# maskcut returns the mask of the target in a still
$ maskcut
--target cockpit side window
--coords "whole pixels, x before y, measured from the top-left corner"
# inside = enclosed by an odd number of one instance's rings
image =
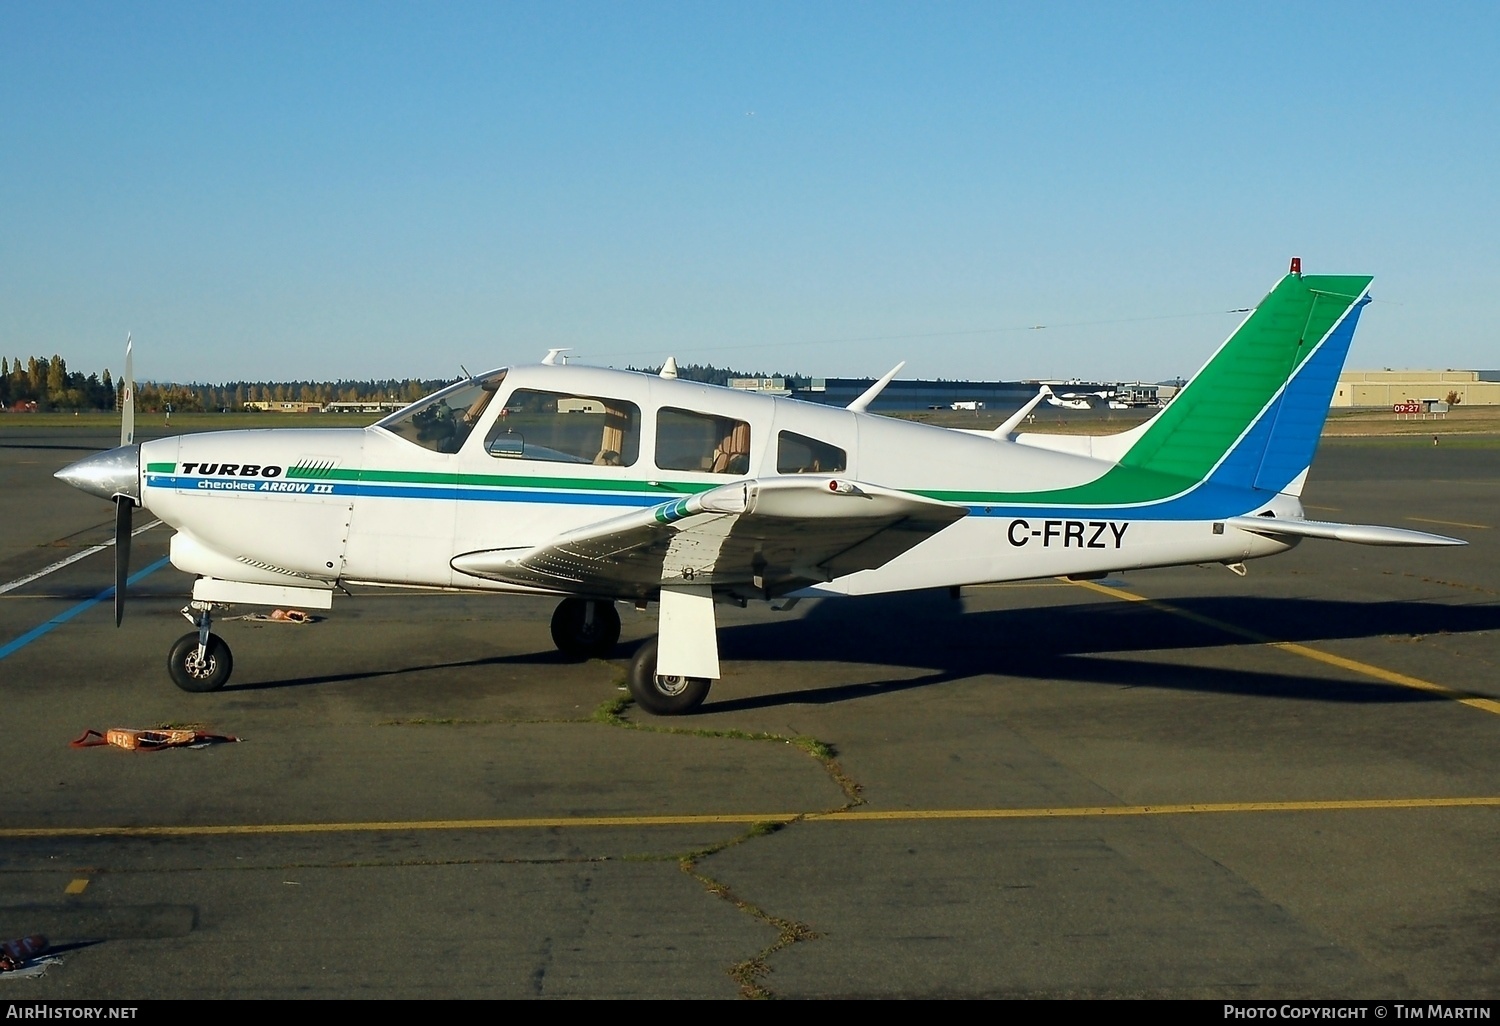
[[[656,444],[656,464],[660,469],[683,470],[739,475],[749,473],[751,426],[746,422],[730,418],[718,417],[664,406],[658,413]]]
[[[457,453],[471,433],[505,378],[506,370],[501,370],[477,379],[467,379],[450,386],[379,421],[376,425],[430,450],[441,453]]]
[[[783,431],[778,434],[777,473],[782,474],[843,472],[846,468],[847,458],[845,450],[825,442],[789,431]]]
[[[492,457],[612,466],[632,466],[639,456],[641,415],[637,405],[618,399],[522,389],[517,389],[508,399],[485,439],[485,449]]]

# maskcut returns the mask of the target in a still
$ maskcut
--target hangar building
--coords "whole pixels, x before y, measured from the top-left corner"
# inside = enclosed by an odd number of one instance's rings
[[[1341,374],[1331,402],[1331,407],[1389,407],[1400,402],[1445,401],[1450,392],[1455,393],[1460,403],[1467,406],[1500,405],[1500,370],[1395,370],[1355,371],[1345,370]]]

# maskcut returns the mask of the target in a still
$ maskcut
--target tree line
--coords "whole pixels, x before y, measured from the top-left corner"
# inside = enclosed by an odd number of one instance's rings
[[[677,378],[724,386],[733,378],[783,378],[790,388],[795,384],[805,386],[809,380],[804,376],[788,373],[767,374],[759,371],[748,372],[706,364],[677,364]],[[654,367],[626,367],[627,370],[656,374],[660,372],[662,364]]]
[[[198,412],[241,411],[250,402],[295,402],[306,403],[398,401],[412,402],[448,384],[448,380],[411,378],[325,381],[235,381],[220,385],[136,382],[135,403],[142,412]],[[55,354],[51,357],[33,356],[25,359],[0,357],[0,410],[112,411],[119,407],[123,385],[113,379],[109,369],[90,374],[69,371],[65,359]],[[738,371],[709,364],[687,364],[678,366],[679,378],[725,386],[730,378],[785,378],[790,386],[796,375]],[[651,373],[660,372],[658,368],[626,368]]]
[[[166,383],[145,381],[135,383],[136,407],[146,412],[160,412],[169,406],[176,411],[241,411],[247,402],[300,402],[325,404],[331,401],[413,401],[448,383],[437,379],[373,379],[326,381],[235,381],[220,385]],[[33,410],[113,410],[119,407],[122,384],[114,380],[108,368],[99,373],[71,372],[62,356],[17,358],[0,357],[0,408]]]

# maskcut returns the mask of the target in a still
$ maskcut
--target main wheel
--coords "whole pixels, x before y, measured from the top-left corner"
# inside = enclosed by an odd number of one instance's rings
[[[209,633],[203,661],[198,660],[199,634],[195,631],[184,635],[172,646],[168,661],[168,671],[174,683],[183,690],[196,693],[209,692],[219,689],[229,680],[232,670],[232,656],[229,648],[221,637]]]
[[[706,678],[661,675],[656,673],[658,643],[656,638],[651,638],[638,649],[631,661],[627,678],[627,685],[632,696],[640,707],[656,715],[683,715],[696,710],[706,698],[712,682]]]
[[[613,602],[567,598],[558,604],[551,621],[551,634],[557,649],[570,658],[581,659],[606,656],[618,641],[621,630],[621,620]]]

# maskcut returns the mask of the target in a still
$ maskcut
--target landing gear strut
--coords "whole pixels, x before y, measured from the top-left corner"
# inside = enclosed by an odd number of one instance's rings
[[[658,643],[657,638],[651,638],[642,644],[631,659],[627,677],[627,685],[632,696],[640,707],[655,715],[683,715],[695,710],[702,704],[710,689],[712,681],[706,678],[656,674]]]
[[[196,693],[209,692],[219,689],[229,680],[232,670],[232,656],[229,648],[222,638],[210,632],[212,603],[194,601],[182,610],[183,616],[196,625],[197,630],[181,637],[171,648],[168,660],[168,671],[174,683],[183,690]]]
[[[601,658],[609,654],[618,641],[621,630],[621,620],[613,602],[568,598],[559,604],[551,620],[551,634],[556,646],[564,655],[574,659]]]

